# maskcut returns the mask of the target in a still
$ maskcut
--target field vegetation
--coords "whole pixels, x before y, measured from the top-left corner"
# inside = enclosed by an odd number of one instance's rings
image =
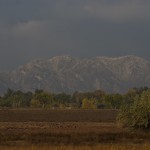
[[[0,97],[0,149],[5,150],[46,150],[50,149],[59,150],[104,150],[150,150],[150,90],[147,88],[143,88],[137,89],[135,88],[130,90],[125,94],[107,94],[102,91],[98,91],[83,93],[76,92],[72,95],[66,94],[65,93],[57,94],[48,93],[40,90],[35,91],[35,93],[24,93],[20,91],[13,91],[8,89],[7,93]]]
[[[45,150],[50,149],[65,150],[63,149],[71,150],[75,150],[77,149],[82,150],[109,149],[129,149],[133,150],[138,148],[138,149],[144,150],[146,146],[146,150],[150,147],[149,143],[150,135],[149,131],[128,129],[127,128],[123,128],[116,123],[116,118],[118,111],[114,110],[56,110],[34,109],[7,109],[3,110],[0,110],[0,149],[9,150],[7,149],[35,150]],[[21,115],[23,119],[21,121]]]

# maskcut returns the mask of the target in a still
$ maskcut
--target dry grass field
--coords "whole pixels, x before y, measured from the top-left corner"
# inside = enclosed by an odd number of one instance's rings
[[[1,146],[2,150],[150,150],[150,144],[134,145],[119,145],[109,144],[111,145],[104,144],[106,145],[102,144],[104,145],[88,146],[40,146],[42,147],[38,146],[24,147],[2,147]]]
[[[49,110],[37,109],[1,109],[0,112],[0,122],[40,122],[115,122],[117,111],[115,110],[76,110],[63,110],[59,109],[53,110],[47,109]]]
[[[41,150],[46,150],[50,149],[59,150],[98,150],[108,149],[111,150],[136,150],[140,149],[142,150],[146,150],[150,149],[150,133],[147,131],[135,131],[121,128],[116,124],[116,120],[117,110],[59,110],[25,109],[10,110],[4,109],[6,110],[0,110],[0,149],[5,150]]]

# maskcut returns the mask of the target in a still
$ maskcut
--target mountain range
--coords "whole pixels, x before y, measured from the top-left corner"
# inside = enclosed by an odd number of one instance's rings
[[[150,62],[142,58],[135,56],[110,57],[105,57],[101,56],[92,58],[80,58],[68,56],[59,56],[53,57],[49,59],[40,59],[34,60],[24,65],[23,65],[16,69],[11,71],[0,71],[0,93],[4,93],[8,87],[15,90],[30,91],[34,91],[36,89],[42,89],[47,91],[56,92],[62,92],[71,93],[75,91],[91,91],[100,89],[109,92],[120,92],[118,93],[126,92],[130,88],[137,87],[150,86]]]

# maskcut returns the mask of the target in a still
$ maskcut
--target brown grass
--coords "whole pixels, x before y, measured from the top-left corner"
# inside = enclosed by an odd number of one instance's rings
[[[118,111],[116,110],[76,110],[59,110],[61,109],[56,110],[52,110],[34,109],[1,109],[0,112],[0,122],[40,122],[115,122],[116,116]]]
[[[115,118],[118,111],[112,110],[95,110],[93,111],[89,110],[25,110],[0,110],[0,149],[7,150],[17,150],[15,149],[28,150],[46,150],[50,148],[56,150],[56,149],[61,150],[74,150],[78,149],[89,150],[102,149],[118,150],[122,149],[123,150],[130,149],[132,150],[140,148],[142,150],[150,148],[150,145],[144,143],[149,143],[150,137],[150,132],[128,130],[120,127],[116,125]],[[63,145],[69,145],[66,147]]]
[[[105,145],[89,146],[44,146],[38,147],[40,146],[36,147],[38,146],[22,147],[0,147],[0,149],[5,150],[150,150],[150,144],[146,143],[148,144],[134,145],[110,145],[112,144],[106,145],[105,143]]]

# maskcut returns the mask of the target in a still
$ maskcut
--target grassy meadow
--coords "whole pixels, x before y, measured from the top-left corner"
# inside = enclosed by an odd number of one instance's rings
[[[120,127],[116,122],[117,110],[53,110],[31,109],[2,109],[0,112],[0,149],[5,150],[50,150],[48,149],[57,150],[104,150],[102,149],[109,150],[149,150],[150,148],[150,131],[131,130]]]

